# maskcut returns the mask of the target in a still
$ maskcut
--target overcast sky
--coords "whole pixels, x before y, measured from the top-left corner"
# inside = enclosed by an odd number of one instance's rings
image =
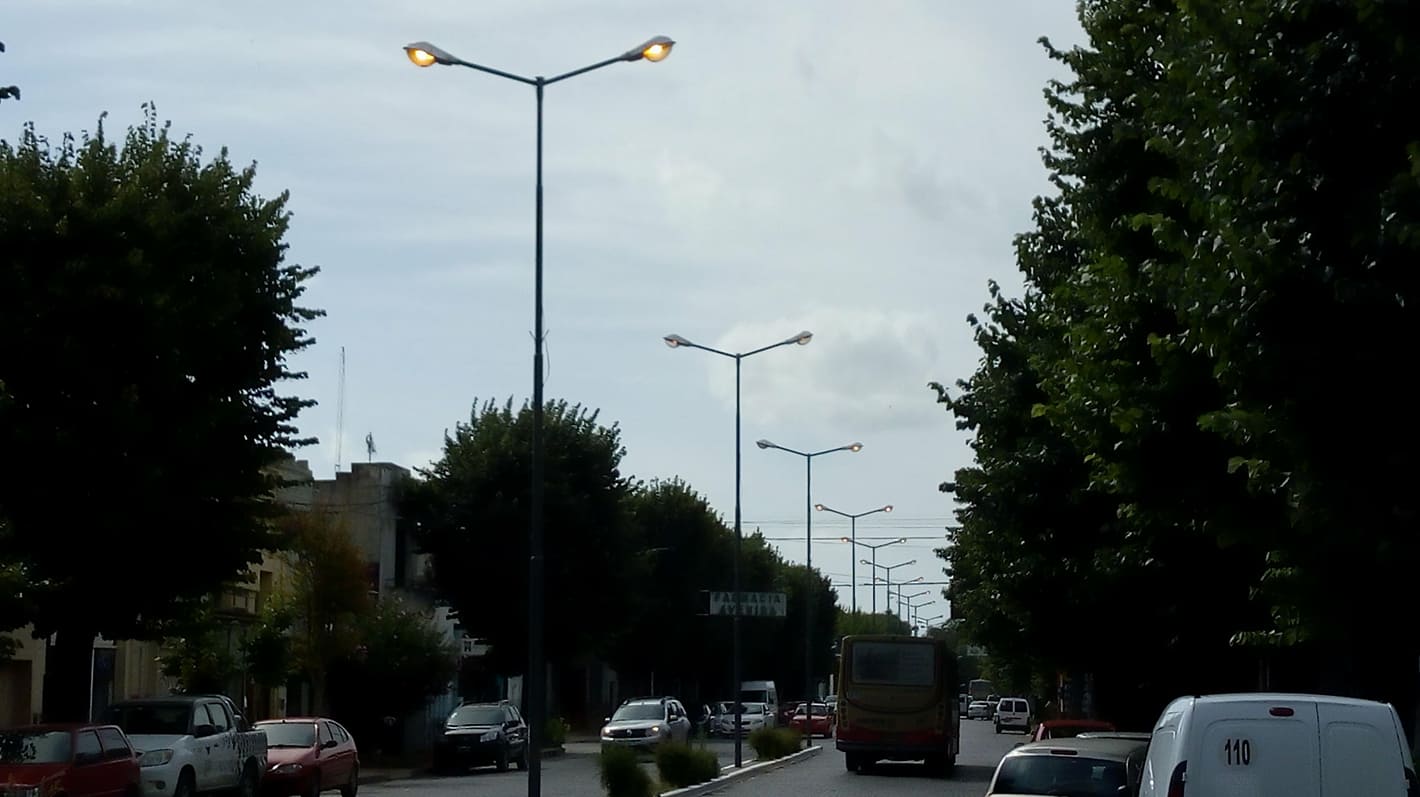
[[[793,561],[804,561],[805,479],[802,459],[753,447],[760,437],[806,451],[862,441],[864,450],[816,459],[812,500],[852,513],[891,503],[896,510],[860,521],[859,539],[911,538],[880,553],[882,565],[917,559],[892,577],[943,581],[938,547],[953,506],[936,488],[970,460],[970,449],[926,384],[969,376],[979,358],[964,317],[985,303],[988,278],[1017,290],[1011,238],[1030,225],[1030,200],[1048,188],[1036,148],[1044,144],[1042,87],[1061,72],[1035,40],[1073,46],[1082,40],[1072,0],[724,0],[698,3],[639,0],[425,0],[419,3],[319,0],[8,0],[0,17],[0,83],[20,85],[24,100],[0,105],[0,137],[13,140],[28,119],[49,135],[91,128],[104,110],[115,133],[140,120],[145,100],[212,154],[225,144],[237,163],[257,162],[260,192],[291,191],[291,260],[323,268],[307,299],[330,314],[311,328],[318,343],[293,364],[311,375],[298,391],[321,402],[301,422],[321,443],[300,453],[323,478],[336,470],[340,349],[347,353],[342,465],[364,460],[367,432],[377,444],[376,459],[419,467],[437,455],[445,428],[468,416],[474,397],[523,400],[531,391],[534,93],[530,87],[459,68],[416,69],[400,47],[424,38],[470,61],[525,75],[556,74],[616,55],[658,33],[678,42],[667,61],[618,64],[547,88],[545,144],[547,395],[593,406],[623,429],[627,472],[641,478],[681,476],[733,518],[733,362],[701,352],[666,348],[667,332],[730,351],[756,348],[808,329],[811,345],[779,349],[744,361],[743,517]],[[817,512],[813,561],[840,583],[840,604],[849,603],[850,546],[837,542],[848,522]]]

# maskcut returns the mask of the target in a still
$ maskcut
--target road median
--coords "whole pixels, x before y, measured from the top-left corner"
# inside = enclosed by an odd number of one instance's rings
[[[737,769],[732,765],[722,767],[720,776],[712,781],[661,793],[661,797],[698,797],[735,785],[742,780],[791,765],[815,756],[822,752],[823,746],[816,745],[784,757],[762,761],[756,759]]]

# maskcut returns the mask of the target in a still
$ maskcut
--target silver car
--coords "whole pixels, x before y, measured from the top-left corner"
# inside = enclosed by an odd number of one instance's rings
[[[773,726],[771,709],[764,703],[742,703],[741,708],[740,726],[737,732],[735,725],[735,717],[732,704],[729,705],[729,711],[720,715],[719,725],[716,732],[720,735],[731,737],[741,734],[747,735],[762,728]]]
[[[687,742],[690,734],[691,723],[679,701],[669,698],[646,698],[625,701],[607,720],[600,733],[600,739],[603,744],[609,744],[642,748],[653,748],[665,741]]]

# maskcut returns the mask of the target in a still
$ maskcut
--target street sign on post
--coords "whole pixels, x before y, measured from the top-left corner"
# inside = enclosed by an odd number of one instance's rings
[[[740,592],[740,617],[787,617],[787,599],[785,593],[763,592]],[[735,612],[735,593],[731,591],[708,591],[708,614],[714,616],[733,616]]]

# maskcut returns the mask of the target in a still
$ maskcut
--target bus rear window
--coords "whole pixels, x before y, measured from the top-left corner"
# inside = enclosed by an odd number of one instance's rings
[[[868,685],[919,686],[934,686],[936,682],[936,661],[935,650],[932,644],[877,642],[862,641],[852,645],[850,678],[852,682]]]

